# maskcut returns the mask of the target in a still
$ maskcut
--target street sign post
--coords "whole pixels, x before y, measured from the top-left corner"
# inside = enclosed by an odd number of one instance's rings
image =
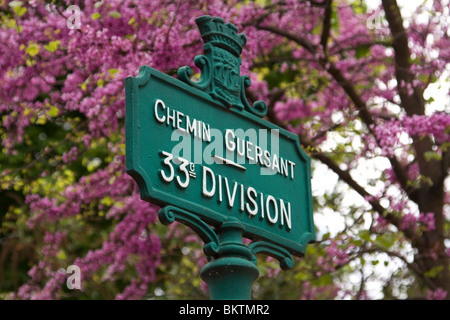
[[[125,79],[126,93],[126,169],[138,184],[142,199],[162,206],[159,215],[161,223],[168,224],[176,220],[190,226],[205,242],[204,251],[210,261],[200,274],[207,284],[212,299],[250,299],[252,284],[258,275],[255,253],[266,253],[279,259],[282,269],[293,267],[292,255],[303,256],[307,244],[315,239],[310,180],[310,160],[301,147],[297,136],[263,119],[267,109],[264,101],[257,101],[251,107],[245,95],[245,89],[251,85],[250,78],[240,75],[241,51],[246,42],[245,34],[238,34],[235,26],[215,17],[203,16],[196,19],[204,44],[204,55],[195,57],[194,63],[202,70],[200,79],[195,82],[191,80],[191,69],[187,67],[179,68],[178,80],[147,66],[141,66],[138,76]],[[248,245],[243,245],[242,236],[254,240]]]

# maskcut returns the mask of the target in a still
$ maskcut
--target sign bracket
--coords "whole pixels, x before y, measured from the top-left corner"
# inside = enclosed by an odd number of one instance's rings
[[[253,283],[259,275],[255,254],[263,253],[279,260],[281,269],[286,270],[293,267],[294,263],[291,254],[285,249],[274,244],[264,241],[260,241],[254,242],[247,246],[243,242],[242,237],[246,227],[237,219],[229,218],[217,228],[213,228],[200,219],[197,215],[183,209],[170,205],[164,207],[159,210],[158,215],[160,222],[165,225],[169,225],[175,221],[182,223],[192,229],[202,240],[205,244],[203,250],[208,259],[209,263],[202,269],[201,274],[202,279],[207,283],[209,290],[211,299],[218,300],[228,300],[232,299],[245,300],[251,299],[251,292]]]

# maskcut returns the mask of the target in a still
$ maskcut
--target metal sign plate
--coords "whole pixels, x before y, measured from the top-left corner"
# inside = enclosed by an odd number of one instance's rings
[[[126,91],[126,170],[138,183],[142,199],[161,206],[172,205],[193,213],[210,225],[219,226],[231,217],[238,219],[245,227],[244,236],[257,240],[261,239],[285,248],[293,254],[302,256],[305,252],[307,243],[315,240],[311,189],[310,160],[301,147],[297,136],[261,118],[264,113],[263,108],[250,107],[245,97],[244,88],[250,85],[248,77],[234,74],[235,67],[240,65],[240,57],[222,46],[216,46],[204,36],[206,55],[197,57],[196,62],[203,70],[202,78],[197,83],[189,81],[185,69],[180,69],[179,78],[185,81],[176,79],[147,66],[141,66],[138,76],[125,79]],[[227,54],[235,59],[232,69],[227,67]],[[206,22],[220,24],[208,16]],[[231,32],[230,37],[236,37],[231,26]]]

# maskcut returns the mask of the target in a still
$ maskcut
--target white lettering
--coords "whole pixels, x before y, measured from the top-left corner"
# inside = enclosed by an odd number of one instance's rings
[[[195,119],[194,118],[191,124],[190,119],[190,117],[188,116],[186,116],[186,131],[191,134],[193,133],[195,138],[196,136],[197,138],[197,129],[196,124],[197,120]]]
[[[291,167],[291,180],[294,180],[294,169],[295,163],[291,161],[288,161]]]
[[[170,183],[173,180],[174,176],[174,169],[171,163],[172,158],[173,160],[173,156],[172,154],[165,151],[162,151],[161,154],[166,157],[163,162],[169,169],[169,175],[166,175],[165,171],[161,169],[159,172],[160,173],[160,177],[166,182]]]
[[[221,175],[218,175],[219,180],[218,178],[219,192],[219,198],[218,203],[221,203],[223,199],[222,198],[222,179]]]
[[[258,163],[262,165],[263,162],[261,157],[262,155],[262,150],[259,146],[255,146],[255,157],[256,163]]]
[[[203,140],[209,142],[211,141],[211,137],[210,126],[209,124],[207,125],[206,126],[204,122],[202,122],[203,129],[202,133],[203,131]]]
[[[199,307],[189,306],[189,304],[187,304],[186,307],[180,307],[179,314],[182,315],[206,315],[207,318],[211,317],[214,307]]]
[[[234,183],[232,195],[230,195],[229,184],[228,185],[228,180],[226,177],[224,178],[225,182],[226,188],[228,200],[228,207],[231,208],[233,207],[236,193],[237,184],[236,180]]]
[[[270,222],[274,224],[277,222],[278,218],[278,208],[277,203],[275,199],[272,195],[269,195],[266,199],[266,206],[267,216]],[[270,202],[274,203],[273,204],[274,210],[274,217],[271,216],[270,211]]]
[[[156,99],[154,106],[154,115],[157,122],[162,123],[166,123],[167,126],[171,126],[172,128],[180,131],[180,132],[189,134],[204,141],[211,142],[211,128],[209,124],[205,123],[200,120],[191,118],[187,115],[182,112],[172,109],[166,105],[161,99]]]
[[[215,178],[214,174],[212,170],[205,166],[203,166],[203,178],[202,182],[203,186],[202,192],[203,190],[203,195],[212,198],[215,192]],[[207,174],[208,172],[211,177],[211,182],[212,180],[211,186],[211,190],[208,191],[207,188]]]
[[[269,168],[271,163],[270,158],[270,152],[266,150],[264,152],[264,167],[265,165],[268,169]]]
[[[252,204],[253,205],[253,209],[250,208],[249,203],[246,204],[246,208],[249,215],[253,216],[257,215],[258,211],[258,207],[256,202],[255,199],[257,195],[257,194],[256,190],[252,187],[249,187],[247,190],[247,196],[249,200]],[[252,198],[251,194],[252,192],[253,196]]]
[[[155,117],[159,123],[164,123],[165,119],[165,116],[159,117],[157,109],[158,109],[158,106],[162,106],[161,107],[163,111],[166,107],[163,101],[159,99],[157,99],[155,103],[154,109],[155,113]]]
[[[273,156],[272,163],[272,168],[270,169],[274,170],[275,166],[276,168],[278,173],[280,172],[279,165],[278,157],[275,153]]]
[[[175,128],[175,123],[176,111],[174,110],[170,110],[172,109],[167,108],[167,126],[171,125],[170,124],[170,121],[172,121],[172,127]],[[172,111],[172,114],[169,113]]]
[[[285,228],[289,232],[292,228],[291,204],[283,199],[277,199],[272,195],[266,195],[262,192],[258,192],[254,187],[250,186],[246,187],[244,184],[234,181],[230,182],[230,180],[222,175],[216,174],[210,168],[203,166],[203,186],[202,193],[204,197],[211,198],[216,197],[217,203],[221,204],[226,196],[227,207],[235,212],[246,212],[249,219],[257,215],[262,222],[266,217],[270,225],[278,224],[280,228]],[[240,202],[238,209],[234,209],[237,197]],[[216,180],[219,184],[216,190]],[[241,196],[236,196],[238,191]]]
[[[234,152],[236,145],[234,141],[235,136],[233,131],[229,129],[227,129],[225,133],[225,143],[226,149],[230,152]],[[231,140],[230,138],[231,135]]]
[[[252,149],[253,143],[249,142],[251,141],[246,141],[246,147],[247,157],[250,161],[254,161],[255,160],[254,158],[250,156],[250,153]]]
[[[239,137],[236,141],[237,145],[237,154],[241,157],[243,157],[245,154],[245,150],[244,146],[245,142],[244,140],[240,140]],[[242,142],[241,144],[238,142]],[[241,148],[238,147],[242,146],[241,147]]]
[[[180,112],[177,111],[177,129],[183,132],[185,132],[185,129],[181,127],[182,118],[184,117],[184,114]]]
[[[280,174],[282,175],[284,174],[287,178],[288,174],[288,170],[287,172],[288,166],[288,161],[283,159],[284,158],[280,158],[280,168],[281,166]]]
[[[244,210],[244,186],[245,185],[241,184],[241,198],[240,211],[243,212]]]
[[[280,210],[281,224],[283,227],[284,223],[284,219],[286,219],[287,228],[290,230],[291,230],[291,209],[290,202],[287,202],[287,211],[286,209],[284,201],[281,199],[280,200]]]
[[[261,207],[260,205],[261,209],[261,220],[265,219],[264,218],[264,200],[263,193],[260,193],[260,201]]]

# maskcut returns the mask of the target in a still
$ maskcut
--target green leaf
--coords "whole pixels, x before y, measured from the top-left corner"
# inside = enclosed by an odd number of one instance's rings
[[[371,242],[370,235],[369,231],[367,230],[361,230],[358,234],[360,238],[367,242]]]
[[[361,46],[357,48],[356,47],[355,53],[355,57],[358,59],[362,58],[367,56],[369,52],[369,47],[367,46]]]
[[[49,112],[48,112],[51,117],[57,117],[59,113],[59,109],[57,107],[53,106],[51,106]]]
[[[59,260],[63,260],[67,259],[67,255],[65,254],[64,250],[59,250],[57,256],[57,257]]]
[[[34,42],[30,42],[25,52],[31,56],[36,56],[39,52],[39,46],[38,44]]]
[[[51,52],[55,52],[58,48],[59,45],[61,41],[60,40],[56,40],[54,41],[50,41],[48,45],[44,45],[44,47],[47,51]]]
[[[434,151],[428,151],[424,153],[425,160],[428,162],[432,160],[436,160],[440,161],[442,158],[442,156],[438,153]]]
[[[119,72],[119,70],[117,69],[111,68],[113,69],[109,69],[108,71],[112,79],[113,77],[114,79],[115,74]]]
[[[27,9],[26,7],[22,7],[22,1],[11,1],[9,4],[10,7],[12,7],[16,15],[20,16],[24,15],[27,11]]]
[[[95,13],[93,13],[91,17],[92,20],[96,20],[100,18],[101,16],[101,14],[97,12]]]
[[[19,17],[23,15],[27,12],[27,8],[23,7],[14,7],[14,11]]]
[[[104,80],[103,79],[99,79],[98,81],[97,79],[97,86],[99,87],[103,87],[104,85]]]
[[[424,101],[427,103],[431,103],[435,101],[436,100],[432,97],[430,97]]]
[[[450,142],[444,142],[441,146],[442,151],[445,152],[449,149],[450,145]]]
[[[385,250],[388,250],[395,242],[395,238],[392,234],[388,233],[387,233],[377,236],[377,237],[374,242],[377,246]]]
[[[95,158],[88,162],[87,166],[87,170],[90,172],[92,172],[98,168],[101,164],[102,163],[101,159],[96,157],[97,158]]]
[[[116,11],[112,11],[108,13],[110,14],[109,15],[114,18],[120,18],[121,16],[122,15],[118,12]]]
[[[111,206],[114,202],[114,201],[111,197],[107,196],[100,201],[100,202],[102,205]]]
[[[332,10],[331,19],[331,27],[334,32],[339,33],[339,28],[340,26],[338,13],[336,12],[339,10]]]
[[[425,276],[430,278],[434,278],[438,276],[443,270],[444,268],[444,266],[440,265],[442,266],[437,266],[433,268],[432,268],[426,272],[425,271]]]

